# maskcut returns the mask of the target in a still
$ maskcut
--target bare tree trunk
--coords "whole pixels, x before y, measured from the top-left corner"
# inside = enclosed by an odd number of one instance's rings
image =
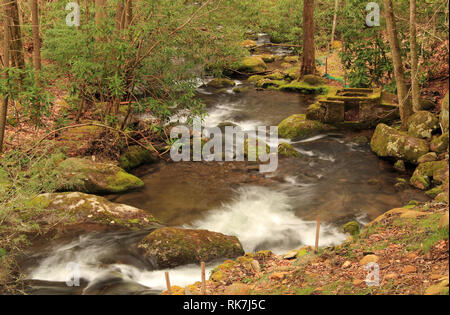
[[[95,22],[96,26],[100,26],[106,17],[106,0],[95,0]]]
[[[4,37],[3,41],[4,69],[9,68],[10,64],[10,28],[11,20],[9,16],[9,11],[8,6],[9,8],[8,2],[11,0],[4,0],[2,3],[3,7],[4,23]],[[3,96],[0,111],[0,152],[4,151],[3,150],[4,137],[6,125],[7,116],[8,98],[7,94]],[[7,80],[8,78],[8,74],[6,70],[3,77]]]
[[[332,29],[330,45],[329,49],[329,51],[332,46],[335,39],[335,34],[337,23],[337,14],[339,7],[339,0],[335,0],[335,4],[334,13]]]
[[[33,47],[33,64],[36,71],[40,71],[41,69],[41,55],[40,51],[41,49],[41,45],[39,31],[39,15],[38,0],[32,0],[32,8],[31,12],[32,16],[32,25]]]
[[[309,74],[316,74],[315,59],[314,28],[314,0],[304,0],[303,15],[303,46],[302,65],[300,74],[303,76]]]
[[[122,0],[118,0],[116,10],[116,15],[115,20],[116,18],[116,28],[117,30],[121,30],[124,28],[125,22],[125,10],[124,1]]]
[[[23,69],[25,65],[24,56],[23,43],[22,38],[22,34],[20,26],[19,10],[18,7],[17,0],[12,0],[5,4],[8,8],[7,15],[11,20],[12,23],[9,23],[10,48],[11,60],[14,66],[20,68],[18,69]]]
[[[412,109],[411,102],[405,82],[404,70],[401,55],[400,47],[398,38],[397,33],[396,25],[393,8],[392,0],[384,0],[386,21],[386,26],[390,45],[394,68],[394,73],[396,81],[397,89],[397,93],[399,101],[399,106],[402,123],[402,128],[405,129],[407,128],[407,121],[408,117],[412,114]]]
[[[420,110],[420,90],[418,76],[418,61],[417,46],[417,42],[416,33],[417,35],[416,26],[416,0],[410,0],[410,35],[411,73],[412,98],[412,107],[415,112]]]
[[[133,18],[133,4],[132,0],[126,0],[126,16],[125,27],[129,27],[127,26],[131,25]]]

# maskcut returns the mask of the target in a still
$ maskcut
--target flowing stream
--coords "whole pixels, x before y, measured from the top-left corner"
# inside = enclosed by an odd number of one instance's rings
[[[108,196],[112,201],[131,205],[148,211],[167,225],[209,230],[237,236],[247,252],[268,249],[280,254],[304,245],[313,245],[315,237],[315,219],[320,216],[322,223],[320,245],[324,246],[340,243],[347,237],[339,231],[339,226],[351,220],[365,224],[387,210],[404,205],[411,199],[424,200],[424,195],[412,189],[397,191],[394,186],[397,175],[389,164],[380,160],[370,152],[369,144],[358,144],[354,139],[358,136],[371,134],[356,132],[329,132],[299,141],[280,140],[291,143],[302,156],[302,158],[280,159],[278,168],[274,173],[260,175],[252,165],[244,162],[193,162],[171,163],[164,162],[140,167],[134,173],[147,184],[141,190],[117,196]],[[93,233],[65,242],[54,244],[32,255],[27,263],[29,278],[35,280],[33,293],[86,294],[109,294],[116,293],[157,294],[165,287],[164,270],[150,270],[131,248],[145,233]],[[232,88],[220,92],[204,87],[199,87],[199,95],[207,105],[209,115],[204,124],[208,127],[214,127],[222,123],[232,123],[246,129],[257,126],[276,126],[284,119],[293,114],[304,113],[314,99],[296,94],[273,91],[257,91],[245,81],[239,85],[249,86],[248,92],[236,94]],[[172,285],[186,285],[200,280],[199,266],[189,265],[170,270]],[[66,282],[69,262],[76,262],[81,279],[80,287],[67,287]],[[207,267],[209,271],[220,262],[211,262]],[[260,42],[266,41],[262,35]]]

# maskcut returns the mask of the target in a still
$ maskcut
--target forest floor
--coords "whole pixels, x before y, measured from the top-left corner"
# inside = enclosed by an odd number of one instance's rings
[[[341,295],[398,294],[402,295],[419,294],[449,294],[449,274],[448,205],[428,203],[391,210],[370,223],[360,235],[351,237],[342,245],[320,249],[316,255],[311,247],[301,248],[286,255],[275,255],[269,252],[259,252],[241,257],[234,261],[228,260],[211,272],[211,277],[207,284],[207,294],[220,295],[260,294],[269,295]],[[176,287],[171,291],[181,294],[199,294],[201,283],[195,283],[184,290]],[[375,267],[367,269],[368,263],[376,263]]]

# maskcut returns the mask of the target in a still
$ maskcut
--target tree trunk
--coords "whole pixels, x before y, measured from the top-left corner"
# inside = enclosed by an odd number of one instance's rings
[[[96,26],[100,26],[106,17],[106,0],[95,0],[95,22]]]
[[[335,0],[335,4],[334,13],[332,29],[330,45],[329,49],[329,51],[332,46],[335,39],[335,34],[337,23],[337,15],[339,7],[339,0]]]
[[[3,5],[4,25],[3,51],[4,58],[3,63],[4,61],[4,69],[9,68],[10,64],[10,28],[11,20],[9,16],[10,11],[8,8],[8,2],[11,0],[4,0],[2,4]],[[4,95],[2,101],[0,109],[0,152],[3,152],[3,147],[4,137],[6,125],[7,115],[8,99],[8,95]],[[7,80],[8,78],[8,74],[6,70],[3,77]]]
[[[12,0],[7,3],[3,4],[7,6],[7,15],[10,19],[12,23],[9,23],[9,27],[10,47],[11,60],[14,66],[20,69],[23,69],[25,64],[24,58],[24,54],[22,36],[20,25],[19,12],[17,0]]]
[[[407,121],[408,117],[412,114],[411,100],[408,94],[408,91],[405,83],[404,72],[399,42],[397,34],[396,24],[394,15],[393,8],[392,0],[384,0],[387,32],[390,45],[394,68],[394,73],[396,81],[397,88],[397,92],[399,103],[400,114],[402,122],[402,129],[407,129]]]
[[[125,22],[125,10],[124,1],[122,0],[118,0],[116,10],[116,15],[115,20],[116,18],[116,28],[117,30],[121,30],[124,28]]]
[[[410,35],[411,73],[412,98],[412,105],[415,112],[420,110],[420,90],[418,76],[418,56],[417,52],[416,25],[416,0],[410,0]]]
[[[316,74],[315,61],[315,56],[314,33],[314,0],[304,0],[303,15],[303,51],[301,72],[301,76],[309,74]]]
[[[131,25],[133,18],[133,5],[132,0],[126,0],[126,16],[125,27],[129,27],[127,26]]]
[[[32,26],[33,48],[33,64],[36,71],[40,71],[41,69],[41,55],[40,51],[41,49],[41,45],[39,31],[39,15],[38,0],[32,0],[32,8],[31,12],[32,16]]]

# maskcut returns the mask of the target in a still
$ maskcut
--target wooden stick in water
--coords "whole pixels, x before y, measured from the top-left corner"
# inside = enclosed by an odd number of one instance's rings
[[[167,288],[167,291],[168,295],[172,295],[171,286],[169,276],[169,272],[165,272],[165,276]]]
[[[319,242],[320,226],[320,217],[317,217],[317,221],[316,234],[315,249],[315,253],[317,253],[319,248]]]
[[[202,282],[201,293],[202,295],[206,295],[206,284],[205,267],[205,263],[203,262],[201,262],[201,278]]]

